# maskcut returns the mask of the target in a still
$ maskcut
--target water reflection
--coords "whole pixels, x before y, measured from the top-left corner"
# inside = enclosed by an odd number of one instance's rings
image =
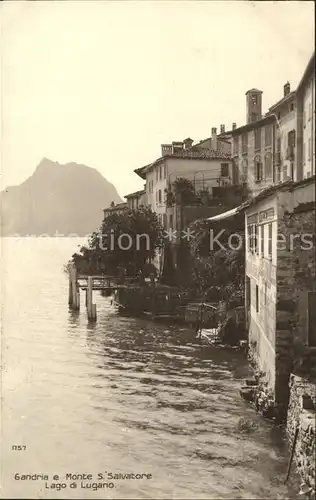
[[[195,343],[194,332],[185,328],[117,315],[108,298],[95,293],[98,314],[97,323],[88,322],[83,297],[80,312],[69,311],[67,302],[68,286],[62,267],[72,253],[67,247],[59,253],[31,247],[31,241],[6,249],[6,294],[4,307],[3,392],[3,456],[4,498],[61,498],[61,494],[46,491],[40,483],[19,484],[13,477],[16,471],[49,473],[84,472],[98,473],[103,470],[153,473],[151,483],[123,481],[113,491],[66,490],[66,498],[106,498],[205,499],[294,498],[298,487],[294,475],[287,485],[283,484],[287,466],[288,452],[280,431],[258,416],[239,396],[240,380],[247,376],[248,368],[243,354],[235,350],[206,348]],[[241,432],[238,426],[240,418],[255,421],[254,431]],[[26,454],[12,454],[11,447],[14,442],[27,443]],[[15,263],[23,258],[25,262],[25,273],[19,273]]]

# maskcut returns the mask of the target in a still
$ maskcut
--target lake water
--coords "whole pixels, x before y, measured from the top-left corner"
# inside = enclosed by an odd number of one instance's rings
[[[296,498],[299,484],[293,472],[288,484],[284,486],[289,452],[281,433],[239,398],[239,388],[248,371],[244,355],[236,350],[204,348],[195,344],[192,331],[180,327],[118,316],[109,299],[95,292],[98,314],[96,325],[88,325],[83,297],[80,314],[68,311],[68,282],[62,268],[77,246],[79,241],[63,239],[19,239],[2,239],[2,450],[2,498],[40,498],[221,499],[237,499]],[[255,430],[247,433],[237,429],[241,418],[252,421]],[[117,474],[152,474],[146,479],[111,479]],[[50,479],[18,480],[24,474],[46,474]],[[73,481],[65,474],[91,474],[93,479]],[[13,450],[13,446],[21,446],[22,450]],[[106,485],[97,488],[94,483]]]

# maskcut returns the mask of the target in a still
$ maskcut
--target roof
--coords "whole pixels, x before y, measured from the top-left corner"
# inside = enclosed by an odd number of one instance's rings
[[[217,215],[212,217],[207,218],[206,220],[211,221],[215,221],[225,219],[229,217],[233,216],[240,212],[240,207],[237,207],[230,210]]]
[[[247,208],[261,201],[262,200],[267,198],[276,192],[284,191],[285,190],[292,191],[297,188],[309,184],[315,184],[315,174],[314,176],[298,181],[288,180],[279,182],[279,183],[269,186],[261,191],[255,196],[247,201],[243,204],[244,208]]]
[[[226,137],[226,132],[223,133],[218,135],[217,135],[216,139],[221,142],[230,143],[230,142]],[[196,144],[193,147],[192,145],[192,149],[194,149],[200,146],[200,144],[201,144],[212,139],[212,136],[205,139],[201,140]]]
[[[132,198],[141,196],[145,194],[146,192],[146,190],[142,189],[144,190],[140,190],[129,194],[124,196],[124,198],[129,199],[127,198]]]
[[[161,163],[166,159],[178,159],[201,160],[214,160],[218,159],[223,160],[231,160],[231,155],[220,151],[217,151],[207,148],[196,149],[191,148],[189,149],[183,149],[170,154],[167,154],[157,159],[152,163],[143,167],[134,170],[134,172],[140,176],[140,177],[145,178],[147,172],[153,167]]]
[[[249,90],[244,94],[246,95],[251,92],[262,93],[260,94],[264,93],[260,90],[255,88],[253,88]]]
[[[254,129],[270,122],[275,121],[275,117],[274,114],[267,114],[259,120],[249,123],[230,131],[226,132],[226,134],[230,134],[233,136]]]
[[[102,210],[107,211],[115,211],[121,209],[127,208],[127,203],[125,202],[121,202],[123,203],[119,203],[113,206],[108,207]]]
[[[269,111],[266,116],[268,116],[270,111],[273,110],[279,106],[284,104],[286,102],[291,98],[295,96],[296,92],[297,91],[292,91],[287,95],[285,96],[276,103],[269,108]]]

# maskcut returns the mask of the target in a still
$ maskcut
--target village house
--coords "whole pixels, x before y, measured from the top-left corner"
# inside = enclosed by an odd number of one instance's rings
[[[254,88],[246,92],[246,116],[247,120],[245,125],[238,127],[234,123],[231,131],[225,134],[232,139],[232,156],[235,167],[238,174],[238,182],[247,184],[250,192],[254,195],[275,181],[275,173],[273,167],[274,145],[275,145],[274,132],[274,124],[276,119],[274,114],[262,116],[262,91]]]
[[[143,167],[134,170],[142,179],[146,180],[146,187],[147,203],[150,208],[157,213],[163,225],[167,227],[167,222],[166,191],[178,177],[189,179],[193,184],[196,191],[205,189],[209,189],[211,193],[213,187],[230,185],[236,182],[231,155],[227,152],[218,149],[218,144],[224,141],[217,141],[216,128],[212,128],[212,149],[200,144],[193,146],[193,140],[189,138],[181,142],[174,142],[171,144],[163,144],[161,147],[161,156],[153,162]],[[229,144],[225,147],[229,152]]]
[[[284,181],[290,179],[297,181],[299,177],[297,170],[296,137],[297,122],[296,103],[296,92],[291,92],[289,81],[284,86],[284,91],[283,98],[275,104],[269,108],[268,115],[272,115],[275,117],[274,130],[275,143],[274,144],[274,182]]]
[[[129,194],[124,197],[127,201],[127,205],[129,209],[134,210],[136,210],[141,207],[147,206],[147,202],[146,189],[144,189]]]
[[[110,207],[103,209],[104,217],[105,218],[114,213],[119,214],[123,213],[128,207],[128,205],[126,202],[115,204],[113,201],[112,203],[110,206]]]
[[[297,112],[297,130],[300,131],[297,140],[297,154],[299,170],[299,178],[306,178],[315,175],[315,52],[311,58],[301,79],[296,90]]]
[[[315,174],[314,149],[310,146],[310,155],[305,155],[313,128],[315,113],[314,98],[309,94],[315,83],[314,60],[312,58],[294,96],[286,87],[283,100],[269,110],[277,114],[279,133],[276,137],[280,144],[281,162],[276,162],[276,166],[283,165],[282,176],[279,183],[272,184],[259,192],[255,191],[245,211],[246,234],[247,243],[246,254],[245,300],[248,335],[251,355],[263,378],[279,412],[280,418],[285,418],[289,395],[288,385],[295,358],[294,338],[312,350],[316,345],[316,324],[315,319],[316,301],[315,288],[316,284],[315,271]],[[307,116],[311,116],[309,128],[307,124]],[[272,115],[267,115],[265,121]]]

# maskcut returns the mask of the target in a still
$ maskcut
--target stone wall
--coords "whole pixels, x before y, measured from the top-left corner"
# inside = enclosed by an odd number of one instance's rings
[[[277,295],[275,347],[276,359],[276,400],[281,412],[285,418],[289,395],[288,383],[290,374],[303,363],[302,350],[299,346],[307,346],[308,326],[308,311],[307,304],[308,292],[313,290],[315,281],[315,244],[309,245],[302,240],[304,235],[315,235],[315,208],[314,203],[299,204],[293,211],[284,213],[279,220],[278,233],[282,238],[282,248],[278,249],[277,266]],[[312,354],[306,351],[304,358],[309,358]],[[311,238],[308,238],[309,243]]]
[[[297,426],[299,426],[299,430],[295,449],[294,458],[299,473],[303,481],[311,491],[310,498],[315,498],[315,483],[316,479],[315,475],[316,453],[316,432],[315,428],[316,420],[316,384],[311,383],[304,379],[291,374],[290,381],[290,394],[287,421],[287,433],[291,446],[292,446]]]

